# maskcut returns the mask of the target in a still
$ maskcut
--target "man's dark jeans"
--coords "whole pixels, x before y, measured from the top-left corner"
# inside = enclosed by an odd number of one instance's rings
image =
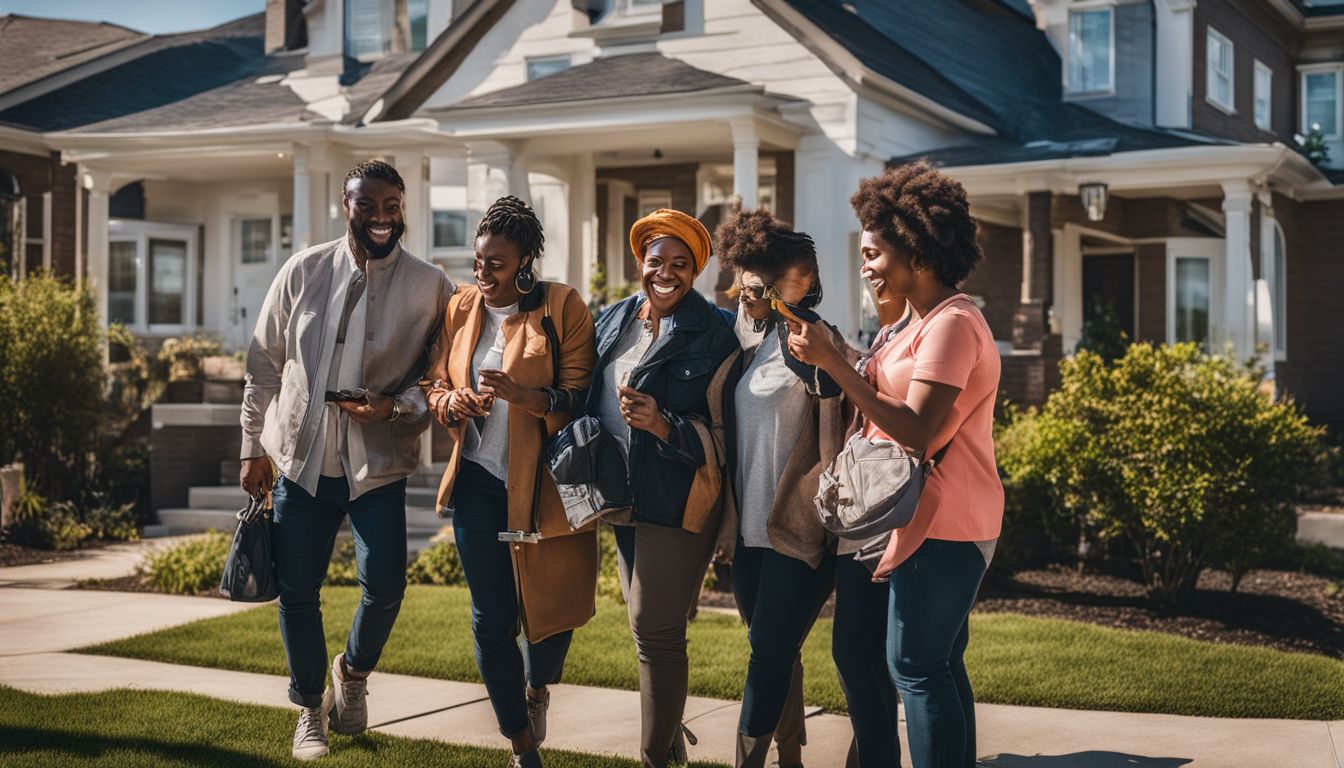
[[[569,630],[536,643],[524,642],[525,650],[519,649],[520,619],[509,543],[498,541],[498,533],[507,530],[508,498],[504,483],[474,462],[462,460],[453,488],[453,525],[458,553],[471,597],[472,623],[476,660],[502,734],[509,738],[524,732],[529,724],[525,695],[525,683],[537,688],[559,682],[573,633]]]
[[[406,483],[405,479],[371,490],[351,502],[346,478],[320,477],[316,497],[282,476],[274,491],[271,531],[280,591],[279,608],[280,629],[291,673],[290,700],[310,709],[320,705],[327,674],[327,656],[320,604],[320,589],[325,577],[342,520],[348,515],[356,546],[357,571],[363,593],[346,643],[345,658],[348,668],[361,672],[374,670],[397,617],[406,587]]]

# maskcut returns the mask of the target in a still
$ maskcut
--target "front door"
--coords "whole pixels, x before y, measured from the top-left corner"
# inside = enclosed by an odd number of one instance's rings
[[[234,345],[244,348],[253,334],[260,310],[278,267],[276,259],[276,241],[277,217],[257,216],[236,219],[233,226],[234,243],[233,264],[234,285],[232,291]]]
[[[1109,309],[1121,329],[1132,342],[1135,338],[1135,261],[1133,252],[1083,255],[1083,317],[1085,326],[1097,323]]]

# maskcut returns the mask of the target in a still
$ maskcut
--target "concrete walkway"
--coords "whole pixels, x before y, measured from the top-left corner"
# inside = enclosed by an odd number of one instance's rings
[[[981,705],[976,708],[981,765],[1008,768],[1344,768],[1335,746],[1344,747],[1344,723],[1276,720],[1238,720]],[[66,653],[71,649],[247,608],[224,600],[144,594],[38,589],[15,586],[0,590],[0,684],[43,694],[134,688],[187,691],[234,701],[288,707],[285,677],[198,668],[154,662]],[[504,746],[482,685],[378,673],[371,679],[369,704],[372,726],[389,734],[493,747]],[[639,698],[636,692],[563,685],[553,691],[548,747],[635,757],[639,727]],[[700,739],[691,757],[731,764],[739,703],[692,696],[687,705],[687,723]],[[809,742],[804,755],[808,768],[841,768],[850,738],[848,719],[819,713],[808,719]],[[0,583],[15,583],[14,569],[0,569]],[[51,583],[45,571],[36,581]]]
[[[52,589],[64,589],[76,586],[77,582],[95,579],[113,579],[131,575],[147,554],[158,549],[170,547],[190,537],[186,536],[172,536],[131,542],[121,542],[101,547],[78,550],[67,557],[52,562],[0,568],[0,587],[21,586],[27,588]]]

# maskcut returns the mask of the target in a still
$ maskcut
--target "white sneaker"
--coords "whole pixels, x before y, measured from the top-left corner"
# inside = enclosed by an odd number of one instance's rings
[[[292,756],[301,761],[313,760],[329,754],[327,713],[330,707],[330,690],[324,693],[322,704],[315,708],[302,708],[293,738]]]
[[[332,669],[332,690],[334,694],[333,706],[330,712],[330,729],[344,735],[357,735],[366,730],[368,718],[366,699],[367,693],[367,678],[344,678],[342,664],[343,653],[338,653],[334,659]]]

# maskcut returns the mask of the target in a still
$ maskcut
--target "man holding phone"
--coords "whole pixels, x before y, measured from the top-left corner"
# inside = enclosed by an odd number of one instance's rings
[[[367,160],[345,176],[342,204],[348,222],[345,237],[296,253],[281,268],[266,297],[246,357],[240,485],[253,497],[270,490],[277,469],[270,529],[279,586],[280,629],[291,674],[290,699],[302,708],[291,753],[305,761],[328,754],[327,729],[354,735],[367,727],[366,684],[395,622],[405,588],[406,546],[406,480],[418,464],[419,437],[429,424],[427,404],[420,385],[453,286],[444,271],[402,250],[404,181],[389,163]],[[357,566],[363,593],[344,651],[332,662],[332,687],[326,688],[327,660],[319,594],[341,523],[348,516],[356,544]]]

